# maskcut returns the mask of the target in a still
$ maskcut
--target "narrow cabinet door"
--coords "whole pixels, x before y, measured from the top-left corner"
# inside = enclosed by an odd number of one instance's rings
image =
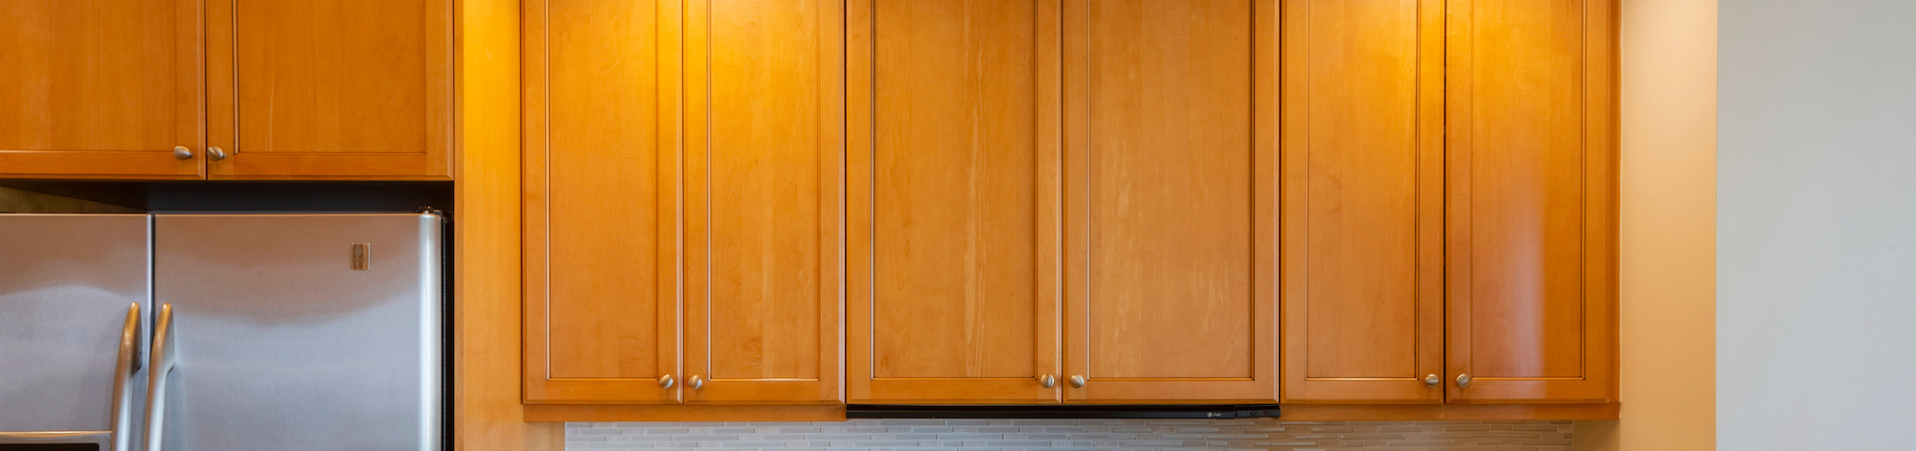
[[[1081,402],[1268,402],[1276,399],[1277,330],[1278,4],[1276,0],[1065,0],[1063,18],[1067,218],[1066,400]]]
[[[1443,0],[1373,0],[1337,2],[1290,0],[1284,2],[1284,237],[1284,401],[1294,403],[1437,403],[1443,401],[1443,141]]]
[[[217,179],[398,179],[449,180],[452,142],[452,0],[206,0],[209,120],[208,178]]]
[[[848,156],[849,246],[847,372],[852,403],[1033,403],[1058,402],[1062,381],[1060,354],[1061,173],[1059,52],[1060,2],[1053,0],[852,0],[848,12],[849,92]]]
[[[1454,402],[1606,402],[1615,398],[1616,170],[1615,86],[1616,4],[1610,0],[1450,0],[1448,10],[1447,120],[1448,160],[1448,397]]]
[[[201,179],[204,138],[203,49],[200,0],[125,0],[82,2],[69,0],[12,0],[0,5],[0,177],[91,179]]]
[[[842,265],[844,11],[842,1],[828,0],[694,0],[686,3],[686,197],[687,403],[841,403]]]
[[[679,12],[674,1],[531,0],[523,3],[524,127],[524,395],[526,403],[677,403],[680,395],[679,216],[680,157]]]

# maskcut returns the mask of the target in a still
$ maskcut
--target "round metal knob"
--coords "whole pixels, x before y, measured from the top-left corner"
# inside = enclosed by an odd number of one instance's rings
[[[704,380],[698,375],[694,375],[687,381],[688,387],[695,390],[700,389],[703,385]]]
[[[212,160],[222,160],[226,158],[226,154],[221,148],[217,147],[211,147],[207,149],[208,157]]]
[[[675,383],[674,378],[670,374],[666,374],[659,377],[658,381],[661,388],[669,389],[673,387]]]
[[[1040,377],[1039,381],[1042,387],[1047,388],[1051,388],[1055,386],[1056,380],[1054,376],[1047,374]]]
[[[1434,388],[1438,386],[1441,382],[1441,377],[1436,374],[1428,374],[1423,380],[1427,387]]]
[[[1080,375],[1071,375],[1068,380],[1071,386],[1075,388],[1080,388],[1084,387],[1086,383],[1086,379]]]
[[[173,154],[177,160],[187,160],[192,158],[194,154],[191,150],[183,146],[176,146],[173,150]]]
[[[1456,379],[1456,385],[1460,388],[1466,388],[1470,385],[1472,378],[1467,374],[1460,374]]]

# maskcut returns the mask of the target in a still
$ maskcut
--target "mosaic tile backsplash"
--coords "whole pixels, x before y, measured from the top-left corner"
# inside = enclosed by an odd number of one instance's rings
[[[1469,422],[1457,421],[1375,422],[1295,422],[1268,420],[851,420],[843,422],[611,423],[566,423],[566,449],[575,451],[684,449],[707,451],[762,450],[914,450],[988,451],[993,450],[1221,450],[1347,451],[1571,451],[1573,427],[1570,421]]]

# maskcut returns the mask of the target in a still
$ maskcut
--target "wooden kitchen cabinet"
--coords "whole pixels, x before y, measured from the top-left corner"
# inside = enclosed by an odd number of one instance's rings
[[[1062,221],[1060,119],[1060,3],[1055,0],[878,0],[851,2],[848,7],[848,169],[847,386],[851,403],[969,404],[1057,403],[1061,395],[1061,307]]]
[[[685,66],[685,279],[687,404],[772,404],[841,403],[842,288],[844,120],[844,11],[842,2],[777,0],[693,0],[686,3]]]
[[[1283,399],[1285,403],[1443,403],[1443,362],[1444,0],[1337,2],[1285,0],[1283,20],[1285,98],[1283,119],[1284,159],[1284,330]]]
[[[1617,169],[1616,8],[1615,0],[1449,0],[1446,76],[1447,210],[1447,398],[1454,403],[1602,403],[1616,400]],[[1467,374],[1469,385],[1457,383]]]
[[[323,179],[450,180],[452,133],[452,0],[341,1],[337,0],[207,0],[206,6],[208,131],[207,174],[210,179]]]
[[[1086,383],[1065,385],[1067,401],[1103,403],[1268,402],[1277,398],[1278,72],[1278,4],[1275,0],[1217,1],[1146,0],[1110,1],[1067,0],[1063,2],[1063,112],[1065,227],[1065,380],[1082,377]]]
[[[0,16],[0,68],[0,133],[0,177],[19,178],[161,179],[201,179],[201,158],[176,159],[176,147],[198,155],[204,147],[204,55],[199,0],[125,0],[106,2],[77,2],[66,0],[19,0],[7,2]]]
[[[549,0],[524,3],[525,205],[525,402],[533,404],[841,404],[841,256],[843,220],[843,11],[838,3],[771,0],[671,2],[611,2]]]
[[[682,13],[673,2],[603,2],[583,0],[547,0],[523,2],[524,302],[524,400],[528,403],[617,404],[681,402],[682,365],[680,227],[682,139],[680,52]]]

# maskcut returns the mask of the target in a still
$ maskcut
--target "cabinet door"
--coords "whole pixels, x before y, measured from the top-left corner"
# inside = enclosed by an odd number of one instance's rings
[[[754,0],[694,0],[686,3],[686,244],[688,403],[841,403],[841,288],[844,106],[843,7],[840,1]]]
[[[0,106],[0,177],[106,179],[201,179],[204,122],[202,84],[203,53],[199,0],[127,0],[84,2],[65,0],[10,0],[0,7]],[[176,158],[175,147],[186,148],[194,157]]]
[[[1082,402],[1267,402],[1276,399],[1277,168],[1278,12],[1276,0],[1065,0],[1064,58],[1067,221],[1067,375],[1084,377],[1084,387],[1066,388],[1066,400]]]
[[[1615,398],[1616,243],[1615,4],[1612,0],[1450,0],[1448,11],[1447,122],[1448,134],[1448,397],[1454,402],[1605,402]],[[1461,374],[1471,378],[1466,388],[1456,381]]]
[[[523,2],[524,127],[525,401],[529,403],[677,403],[680,384],[662,387],[661,378],[680,378],[679,250],[680,149],[679,12],[670,1],[606,2],[583,0],[536,0]]]
[[[853,403],[1039,403],[1059,400],[1061,218],[1059,115],[1059,2],[1055,0],[854,0],[849,7],[849,168],[848,387]]]
[[[1442,384],[1425,382],[1443,375],[1442,351],[1443,199],[1443,0],[1374,0],[1339,2],[1288,0],[1284,2],[1284,189],[1284,400],[1288,402],[1435,403],[1443,401]]]
[[[208,149],[208,177],[216,179],[450,179],[452,83],[452,0],[208,0],[207,11],[209,146],[220,149],[224,158]]]

